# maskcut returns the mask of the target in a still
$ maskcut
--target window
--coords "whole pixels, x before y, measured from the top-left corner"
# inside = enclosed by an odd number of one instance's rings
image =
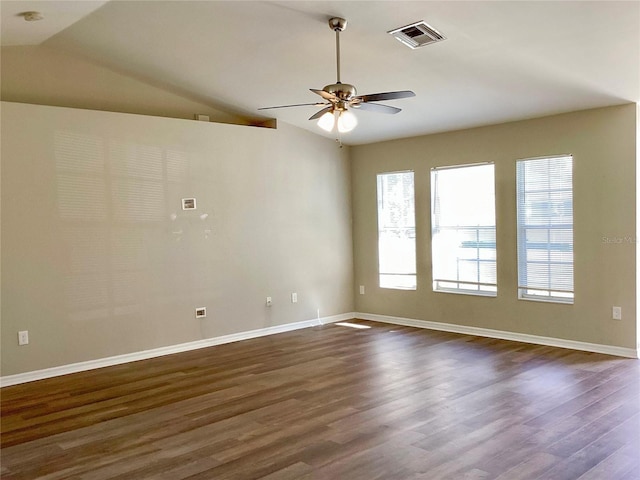
[[[571,156],[521,160],[517,162],[517,209],[518,263],[518,298],[573,303],[573,205],[572,178],[573,160]]]
[[[378,237],[379,277],[380,287],[384,288],[407,289],[416,289],[416,258],[415,237],[414,176],[413,172],[394,172],[377,175],[378,215]]]
[[[433,286],[434,291],[493,296],[497,296],[496,267],[496,238],[494,168],[494,164],[477,164],[461,166],[437,168],[431,170],[432,242]]]

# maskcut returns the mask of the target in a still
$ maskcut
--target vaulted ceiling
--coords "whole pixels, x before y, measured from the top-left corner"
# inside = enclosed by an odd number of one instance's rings
[[[40,44],[74,54],[165,88],[186,91],[218,108],[253,119],[274,118],[332,138],[307,119],[319,108],[311,106],[262,111],[258,107],[315,102],[320,98],[308,90],[336,82],[335,35],[327,26],[328,17],[345,17],[349,25],[341,35],[342,81],[356,85],[359,94],[409,89],[417,93],[415,98],[383,102],[403,109],[398,115],[387,115],[357,110],[358,128],[342,137],[345,144],[358,144],[471,127],[609,105],[640,101],[640,2],[472,1],[219,1],[1,1],[2,45]],[[423,19],[447,39],[412,51],[386,32]],[[41,11],[45,19],[28,23],[18,14],[31,10]]]

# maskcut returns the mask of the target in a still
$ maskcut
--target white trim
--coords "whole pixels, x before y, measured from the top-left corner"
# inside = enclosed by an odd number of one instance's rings
[[[270,327],[153,349],[55,367],[24,373],[0,377],[0,387],[15,385],[63,375],[173,354],[218,345],[305,328],[355,319],[360,319],[441,331],[543,345],[631,358],[640,358],[640,345],[635,349],[568,340],[475,327],[390,316],[357,312],[352,312],[337,315]]]
[[[532,160],[553,159],[559,158],[572,157],[572,161],[573,159],[573,154],[571,153],[567,153],[565,154],[558,154],[541,156],[520,158],[516,159],[516,162],[521,161]]]
[[[495,165],[495,161],[487,161],[483,162],[480,162],[464,164],[459,164],[447,165],[436,167],[431,167],[431,171],[437,171],[454,169],[459,168],[464,168],[473,166],[490,165]]]
[[[216,337],[126,354],[92,360],[39,370],[0,377],[0,387],[15,385],[53,377],[142,360],[223,344],[229,343],[311,327],[348,320],[355,318],[354,312],[347,313],[298,322],[279,325],[243,332]]]
[[[413,327],[470,335],[486,337],[519,342],[592,352],[631,358],[640,358],[640,348],[636,349],[576,341],[535,335],[511,332],[468,326],[437,322],[390,316],[356,312],[356,318],[360,319]]]

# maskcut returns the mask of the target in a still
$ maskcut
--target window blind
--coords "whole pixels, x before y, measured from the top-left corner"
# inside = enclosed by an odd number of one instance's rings
[[[547,158],[528,159],[518,161],[516,174],[517,192],[518,289],[520,298],[573,303],[574,293],[573,258],[573,188],[572,184],[573,158],[569,155]]]
[[[412,171],[377,174],[378,213],[378,242],[379,284],[381,288],[416,289],[415,209],[414,188],[414,175]]]
[[[439,291],[493,296],[497,295],[496,268],[495,184],[494,186],[494,164],[476,164],[460,166],[431,169],[432,243],[433,284],[434,291]]]

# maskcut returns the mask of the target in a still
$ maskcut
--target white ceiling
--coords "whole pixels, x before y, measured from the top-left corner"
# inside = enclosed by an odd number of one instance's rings
[[[106,3],[106,1],[30,1],[0,0],[0,14],[2,18],[0,33],[1,42],[2,46],[33,45],[39,44],[71,25]],[[45,17],[42,21],[26,22],[23,13],[32,11],[41,12]]]
[[[342,81],[356,85],[359,94],[409,89],[417,93],[415,98],[384,102],[404,109],[399,115],[388,115],[358,111],[359,127],[343,137],[344,144],[358,144],[471,127],[640,100],[640,2],[472,1],[186,1],[6,1],[1,2],[3,45],[38,43],[80,55],[98,63],[179,92],[187,92],[216,106],[254,119],[270,117],[322,134],[318,126],[307,120],[318,108],[304,107],[258,112],[258,107],[313,102],[320,98],[307,90],[335,82],[335,36],[326,23],[329,16],[343,16],[350,23],[341,36],[342,58]],[[411,51],[385,32],[423,19],[447,37],[445,41]],[[42,11],[46,20],[27,23],[15,13],[33,9]]]

